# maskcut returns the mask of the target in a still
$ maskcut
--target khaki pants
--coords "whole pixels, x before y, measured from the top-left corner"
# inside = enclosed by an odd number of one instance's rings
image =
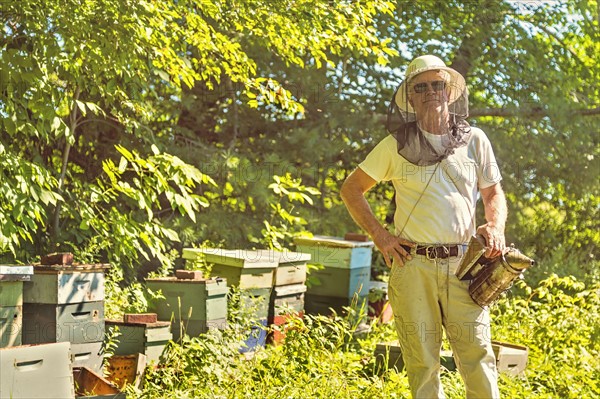
[[[495,358],[491,344],[489,311],[483,309],[473,302],[468,293],[468,282],[461,281],[454,275],[461,257],[431,260],[420,255],[413,255],[413,259],[401,267],[394,265],[391,271],[388,290],[391,305],[394,313],[397,332],[413,398],[418,399],[445,398],[440,381],[440,355],[443,327],[450,343],[457,366],[466,385],[466,395],[467,399],[484,398],[499,398]]]

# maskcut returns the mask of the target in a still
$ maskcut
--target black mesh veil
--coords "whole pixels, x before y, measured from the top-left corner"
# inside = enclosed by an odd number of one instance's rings
[[[434,94],[443,97],[444,102],[447,102],[446,123],[440,124],[445,127],[433,135],[428,133],[426,124],[422,122],[422,117],[418,121],[416,112],[409,100],[410,91],[414,89],[409,81],[424,70],[418,70],[408,75],[395,92],[390,102],[388,109],[386,127],[389,133],[395,137],[398,143],[398,153],[414,165],[425,166],[432,165],[441,161],[453,153],[456,148],[466,145],[470,136],[470,127],[466,120],[468,116],[468,91],[462,76],[450,68],[443,67],[441,68],[429,68],[425,70],[440,70],[445,82],[445,89]],[[436,136],[436,142],[432,143],[431,136]]]

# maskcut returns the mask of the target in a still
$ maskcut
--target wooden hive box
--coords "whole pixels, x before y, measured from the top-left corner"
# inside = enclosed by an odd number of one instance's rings
[[[146,355],[148,362],[158,362],[166,345],[173,337],[171,331],[171,323],[167,321],[157,321],[149,323],[129,323],[122,320],[106,320],[106,327],[117,326],[121,335],[117,338],[119,341],[115,350],[115,355],[129,355],[139,353]]]
[[[166,278],[146,279],[146,286],[153,291],[161,291],[165,298],[151,300],[149,304],[149,310],[157,314],[160,321],[179,320],[215,320],[227,318],[227,298],[228,288],[226,279],[202,279],[198,280],[178,279],[174,277],[164,277]]]
[[[274,287],[271,297],[269,309],[269,320],[273,320],[277,316],[283,315],[286,311],[291,311],[295,313],[301,313],[304,311],[305,295],[307,288],[305,284],[294,284],[292,285],[280,286]]]
[[[74,398],[75,396],[70,354],[70,343],[65,342],[40,345],[20,346],[0,349],[0,398],[26,399],[37,398],[55,398],[59,399]]]
[[[0,348],[18,346],[22,344],[22,329],[23,315],[22,306],[15,306],[11,307],[0,307]]]
[[[499,341],[492,341],[492,345],[496,358],[497,367],[498,371],[509,374],[514,376],[518,376],[523,374],[526,368],[528,360],[528,347]]]
[[[372,260],[372,252],[374,244],[372,241],[352,241],[337,237],[316,235],[312,237],[298,237],[294,239],[297,251],[311,255],[311,263],[320,264],[327,267],[348,269],[370,267]]]
[[[77,399],[99,399],[101,398],[122,399],[126,398],[125,392],[121,393],[118,387],[100,375],[85,367],[73,367],[73,376],[75,387],[75,391]]]
[[[71,344],[71,359],[73,367],[86,367],[98,374],[102,374],[104,357],[102,353],[102,349],[103,341],[89,343]]]
[[[129,384],[139,389],[142,384],[147,362],[147,358],[144,354],[138,353],[133,355],[114,355],[107,359],[107,366],[106,371],[107,375],[107,379],[117,386],[123,388]]]
[[[310,277],[316,277],[318,280],[308,287],[307,293],[314,295],[318,295],[350,298],[357,294],[360,296],[364,296],[368,294],[370,286],[371,269],[370,265],[365,267],[348,269],[333,267],[328,267],[318,270],[311,270]]]
[[[95,301],[60,305],[50,304],[25,303],[23,307],[23,343],[28,344],[36,344],[56,342],[70,342],[75,344],[96,342],[104,340],[105,323],[104,316],[104,301]]]
[[[23,281],[0,281],[0,307],[8,307],[23,306]]]
[[[307,292],[305,295],[305,313],[313,315],[328,315],[332,314],[332,310],[336,312],[339,315],[348,313],[344,308],[354,306],[358,309],[364,306],[368,306],[368,299],[367,295],[357,297],[353,298],[316,295],[311,294]]]
[[[230,286],[235,286],[241,289],[258,288],[267,288],[272,287],[275,269],[278,264],[279,257],[275,256],[273,251],[255,250],[231,250],[216,248],[184,248],[182,257],[194,263],[200,261],[210,265],[211,272],[211,276],[226,278]]]
[[[307,277],[307,262],[311,260],[311,255],[306,253],[287,251],[280,252],[278,251],[272,251],[278,259],[278,265],[274,273],[273,286],[280,286],[296,284],[304,284]]]
[[[28,303],[51,304],[67,304],[87,302],[103,301],[105,296],[105,272],[110,265],[100,264],[94,265],[64,265],[46,266],[36,265],[30,282],[25,285],[23,291],[23,302]]]
[[[255,320],[265,320],[268,318],[271,293],[271,288],[256,288],[252,289],[240,290],[240,299],[243,307],[250,311],[249,317]]]
[[[0,280],[0,348],[16,346],[22,344],[23,299],[23,281],[10,279]],[[10,274],[13,278],[16,274]],[[7,268],[6,265],[1,267]],[[16,268],[10,267],[14,270]]]

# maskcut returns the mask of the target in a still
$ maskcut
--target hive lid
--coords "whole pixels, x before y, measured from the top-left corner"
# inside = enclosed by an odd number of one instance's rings
[[[33,266],[29,265],[28,266],[14,265],[0,265],[0,275],[32,275],[34,272]]]
[[[232,249],[211,248],[184,248],[182,256],[184,259],[197,260],[201,260],[207,263],[246,268],[276,268],[279,262],[279,258],[273,255],[272,251],[258,250]]]
[[[151,323],[126,322],[122,319],[105,319],[105,324],[108,326],[114,325],[121,326],[129,326],[131,327],[142,326],[149,329],[169,327],[172,323],[168,321],[158,321]]]
[[[157,286],[165,283],[170,285],[173,284],[177,285],[181,284],[185,286],[201,286],[211,294],[217,294],[227,293],[229,289],[227,285],[227,278],[215,277],[208,279],[189,280],[185,279],[179,279],[176,277],[158,277],[156,278],[145,278],[146,283],[152,283],[154,288],[151,289],[156,289]]]
[[[320,235],[316,235],[312,237],[296,237],[293,242],[297,245],[320,245],[334,247],[352,248],[357,247],[373,247],[374,245],[373,241],[354,241],[346,240],[341,237],[328,236]]]
[[[46,265],[37,264],[33,265],[34,273],[42,272],[104,272],[110,268],[110,264],[81,264],[75,263],[70,265],[68,264]]]
[[[287,263],[295,263],[306,262],[310,261],[312,256],[310,253],[296,252],[286,250],[282,251],[270,250],[265,249],[263,250],[258,250],[259,253],[263,253],[269,259],[275,259],[279,265],[283,265]]]

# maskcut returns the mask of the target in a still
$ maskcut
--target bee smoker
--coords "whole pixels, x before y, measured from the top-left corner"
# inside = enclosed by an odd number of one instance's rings
[[[487,258],[483,255],[486,249],[485,244],[485,239],[480,235],[476,235],[471,238],[466,251],[456,272],[457,277],[461,280],[470,280],[469,293],[474,302],[483,307],[487,306],[495,302],[500,296],[504,292],[511,288],[514,281],[521,276],[525,270],[534,265],[535,261],[523,254],[512,245],[504,254],[494,258]]]

